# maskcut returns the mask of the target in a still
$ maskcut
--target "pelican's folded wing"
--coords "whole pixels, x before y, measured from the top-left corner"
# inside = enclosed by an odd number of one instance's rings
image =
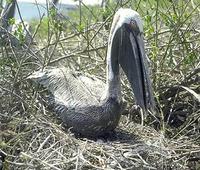
[[[31,75],[28,78],[42,85],[42,86],[47,88],[47,89],[52,95],[55,105],[63,105],[67,107],[74,108],[87,106],[93,104],[99,103],[101,96],[101,94],[103,94],[99,92],[104,90],[104,88],[105,84],[101,80],[94,78],[79,76],[73,73],[68,69],[64,68],[46,68],[42,70],[40,70],[35,72]]]

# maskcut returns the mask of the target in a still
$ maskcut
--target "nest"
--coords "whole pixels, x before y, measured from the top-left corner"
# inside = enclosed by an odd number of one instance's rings
[[[163,134],[150,127],[130,122],[126,116],[122,117],[120,124],[116,131],[109,134],[103,138],[95,139],[79,138],[74,136],[70,131],[64,128],[61,124],[59,126],[59,121],[50,116],[51,113],[44,115],[37,113],[28,118],[15,119],[14,123],[18,126],[7,128],[5,124],[0,125],[5,128],[1,133],[1,137],[5,143],[1,142],[1,147],[6,147],[8,153],[4,162],[5,169],[57,169],[55,170],[64,169],[188,169],[191,163],[190,159],[197,156],[200,152],[200,147],[187,137],[182,136],[176,139],[166,139]],[[192,166],[195,168],[196,164]]]

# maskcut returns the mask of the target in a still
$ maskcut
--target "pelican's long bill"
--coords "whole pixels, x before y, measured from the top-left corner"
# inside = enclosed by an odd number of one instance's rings
[[[126,75],[130,83],[136,99],[138,105],[145,110],[149,109],[153,111],[154,105],[154,101],[152,91],[147,63],[147,60],[144,49],[143,30],[142,21],[138,13],[130,9],[120,9],[115,15],[113,22],[111,30],[110,38],[109,42],[118,43],[118,45],[113,45],[113,43],[111,48],[113,55],[118,55],[118,61]]]

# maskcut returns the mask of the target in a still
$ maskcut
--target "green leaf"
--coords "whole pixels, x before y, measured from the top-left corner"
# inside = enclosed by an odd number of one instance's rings
[[[16,18],[10,18],[8,22],[10,26],[11,25],[14,25],[16,20],[14,19]]]

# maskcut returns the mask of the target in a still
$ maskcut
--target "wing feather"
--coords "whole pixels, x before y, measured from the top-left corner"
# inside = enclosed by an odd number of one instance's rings
[[[74,73],[72,73],[69,69],[65,68],[61,67],[63,68],[45,68],[44,70],[40,70],[35,72],[31,75],[28,78],[40,84],[48,89],[51,93],[53,97],[55,104],[59,106],[63,105],[70,108],[75,108],[79,106],[83,107],[86,106],[100,102],[101,95],[104,90],[105,84],[104,82],[98,79],[90,77],[86,77],[82,75],[78,75]]]

